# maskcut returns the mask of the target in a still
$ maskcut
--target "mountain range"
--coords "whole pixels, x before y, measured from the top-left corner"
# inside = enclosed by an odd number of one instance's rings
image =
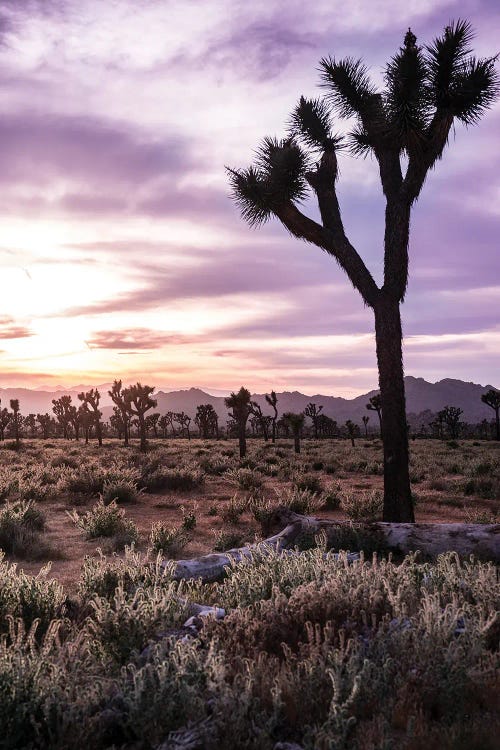
[[[493,411],[481,402],[481,395],[493,387],[449,378],[434,383],[407,375],[405,381],[408,414],[410,422],[414,422],[421,413],[427,411],[435,413],[447,405],[458,406],[463,410],[462,420],[471,423],[493,418]],[[361,424],[361,417],[367,414],[366,403],[378,390],[374,390],[352,399],[320,394],[306,395],[297,391],[277,393],[279,414],[289,411],[301,413],[310,401],[322,406],[324,414],[335,419],[340,424],[349,419]],[[168,411],[185,412],[194,418],[197,405],[211,403],[223,424],[228,419],[223,395],[214,395],[195,387],[184,390],[159,391],[155,394],[158,404],[155,410],[163,414]],[[77,394],[83,390],[89,390],[91,386],[80,385],[69,389],[43,390],[20,388],[0,388],[1,405],[8,407],[10,399],[19,399],[22,414],[52,412],[52,400],[69,394],[75,404],[79,404]],[[112,402],[108,395],[111,383],[96,386],[101,394],[101,405],[104,421],[112,414]],[[272,412],[265,400],[265,394],[255,394],[251,397],[261,405],[264,413]],[[371,422],[376,423],[376,414],[370,413]]]

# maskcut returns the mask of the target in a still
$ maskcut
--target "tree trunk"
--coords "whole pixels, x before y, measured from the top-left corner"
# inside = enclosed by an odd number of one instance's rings
[[[380,392],[382,404],[382,434],[384,454],[384,501],[383,520],[394,522],[415,522],[409,475],[409,456],[402,351],[402,332],[399,302],[386,292],[382,292],[375,306],[375,328]]]
[[[500,442],[500,409],[496,408],[495,412],[496,422],[496,440]]]
[[[295,435],[294,438],[294,449],[296,454],[300,454],[300,435]]]
[[[138,419],[139,423],[140,441],[140,452],[146,452],[147,448],[146,430],[145,425],[145,421],[142,415],[139,415]]]
[[[240,459],[244,458],[246,454],[246,433],[245,424],[239,424],[239,453]]]

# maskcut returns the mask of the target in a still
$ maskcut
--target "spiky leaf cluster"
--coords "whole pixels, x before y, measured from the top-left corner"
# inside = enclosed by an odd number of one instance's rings
[[[239,207],[243,218],[251,225],[259,225],[267,221],[279,206],[290,201],[300,201],[305,198],[308,187],[305,176],[310,166],[307,154],[302,150],[293,137],[281,139],[266,137],[257,150],[255,165],[243,170],[228,169],[232,196]]]

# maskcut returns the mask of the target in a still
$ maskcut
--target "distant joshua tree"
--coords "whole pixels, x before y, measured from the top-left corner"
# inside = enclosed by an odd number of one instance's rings
[[[2,408],[0,411],[0,440],[4,442],[5,436],[5,429],[11,421],[12,415],[7,408]]]
[[[128,447],[129,441],[129,425],[130,417],[124,397],[121,380],[114,380],[111,390],[108,391],[108,394],[111,398],[122,419],[122,428],[124,440],[124,445]]]
[[[318,418],[323,408],[322,404],[318,407],[315,403],[311,402],[306,407],[304,411],[305,416],[309,417],[312,421],[314,433],[314,438],[317,439],[318,437]]]
[[[355,437],[359,437],[360,431],[358,426],[350,420],[347,420],[345,424],[348,436],[351,441],[352,446],[355,447]]]
[[[335,437],[338,433],[338,426],[336,421],[329,417],[324,414],[320,414],[317,418],[318,436],[321,437]]]
[[[140,450],[144,453],[147,449],[147,443],[145,421],[145,416],[146,412],[157,406],[157,400],[151,397],[155,387],[144,385],[138,383],[123,390],[123,394],[128,413],[137,418],[140,437]]]
[[[362,418],[365,430],[365,437],[368,437],[368,428],[367,430],[369,420],[370,420],[369,416],[365,415]]]
[[[368,403],[365,405],[368,410],[376,411],[378,416],[381,436],[383,436],[382,429],[382,400],[380,394],[376,394],[370,398]]]
[[[99,446],[102,446],[102,429],[101,422],[102,412],[99,410],[100,394],[97,389],[90,389],[89,391],[78,394],[78,399],[82,402],[82,406],[91,414],[95,428]]]
[[[10,407],[13,413],[12,416],[12,421],[14,425],[14,435],[17,448],[20,444],[20,408],[20,404],[18,399],[10,399]]]
[[[210,437],[217,436],[218,438],[218,416],[212,404],[202,404],[197,406],[195,422],[198,427],[200,437],[206,439]]]
[[[250,401],[250,407],[251,413],[255,418],[264,438],[265,442],[267,442],[269,438],[268,429],[268,424],[269,424],[267,416],[263,414],[261,406],[255,401]]]
[[[463,413],[462,408],[451,406],[445,406],[444,409],[439,412],[438,417],[441,417],[441,421],[447,426],[451,439],[456,439],[459,435],[461,429],[463,425],[460,421],[460,417]]]
[[[57,399],[52,399],[53,411],[63,431],[64,440],[68,438],[68,429],[71,418],[71,413],[70,409],[72,401],[71,396],[65,395]]]
[[[481,396],[481,401],[488,406],[492,408],[495,412],[496,434],[496,440],[500,442],[500,391],[495,389],[491,389]]]
[[[232,392],[228,398],[225,398],[225,404],[228,409],[232,409],[229,415],[237,424],[238,428],[239,450],[240,460],[246,455],[246,424],[251,411],[250,403],[251,399],[251,394],[246,388],[242,387],[237,393]]]
[[[276,439],[277,425],[278,416],[277,403],[278,401],[276,391],[272,390],[270,395],[266,394],[265,397],[267,403],[272,407],[274,414],[272,418],[272,443],[275,443]]]
[[[301,433],[304,425],[305,417],[304,413],[298,413],[286,412],[283,416],[284,421],[286,421],[291,429],[294,439],[294,449],[296,454],[300,454],[301,447],[300,445]]]
[[[405,297],[408,278],[408,252],[411,212],[429,173],[441,159],[456,120],[466,125],[475,124],[499,94],[499,81],[494,58],[479,59],[470,54],[470,45],[473,34],[469,23],[460,20],[447,26],[442,34],[430,46],[420,47],[411,29],[406,33],[402,46],[387,63],[383,91],[374,86],[361,60],[325,58],[319,62],[325,97],[316,99],[301,98],[290,119],[289,134],[282,140],[266,137],[258,150],[255,165],[247,169],[228,169],[234,199],[240,207],[243,218],[252,225],[259,225],[276,216],[291,234],[324,250],[338,263],[374,314],[376,345],[382,406],[382,434],[384,446],[384,521],[414,522],[414,514],[409,475],[409,455],[407,434],[400,306]],[[338,169],[337,156],[340,148],[349,149],[354,156],[373,155],[378,163],[381,183],[385,199],[384,274],[383,286],[379,287],[359,254],[346,235],[336,192]],[[354,129],[347,137],[336,135],[331,126],[332,113],[355,121]],[[321,222],[309,218],[298,207],[311,190],[316,196]]]
[[[180,425],[181,433],[184,437],[184,431],[186,430],[188,440],[191,439],[189,427],[191,422],[191,417],[184,412],[175,413],[174,417],[175,421]],[[212,415],[211,423],[212,427],[212,431],[218,432],[217,429],[214,425],[214,420]],[[215,423],[217,423],[217,415],[213,409],[215,416]]]
[[[48,439],[50,433],[50,429],[52,425],[52,420],[51,416],[47,413],[43,414],[37,414],[36,418],[41,427],[43,439]]]

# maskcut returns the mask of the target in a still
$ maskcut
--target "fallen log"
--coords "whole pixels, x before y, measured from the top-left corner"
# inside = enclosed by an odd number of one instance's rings
[[[216,581],[223,576],[225,568],[234,563],[251,558],[256,554],[263,555],[277,552],[287,553],[304,537],[314,536],[322,532],[326,534],[328,548],[341,550],[389,551],[403,555],[420,550],[424,557],[433,558],[444,552],[454,551],[463,556],[473,555],[479,559],[500,563],[500,524],[424,523],[390,523],[386,522],[354,523],[299,515],[287,509],[281,509],[276,516],[277,522],[286,525],[280,532],[260,542],[220,553],[213,553],[196,558],[176,561],[173,574],[174,580],[200,579],[204,582]],[[354,560],[360,556],[351,552],[349,559]]]

